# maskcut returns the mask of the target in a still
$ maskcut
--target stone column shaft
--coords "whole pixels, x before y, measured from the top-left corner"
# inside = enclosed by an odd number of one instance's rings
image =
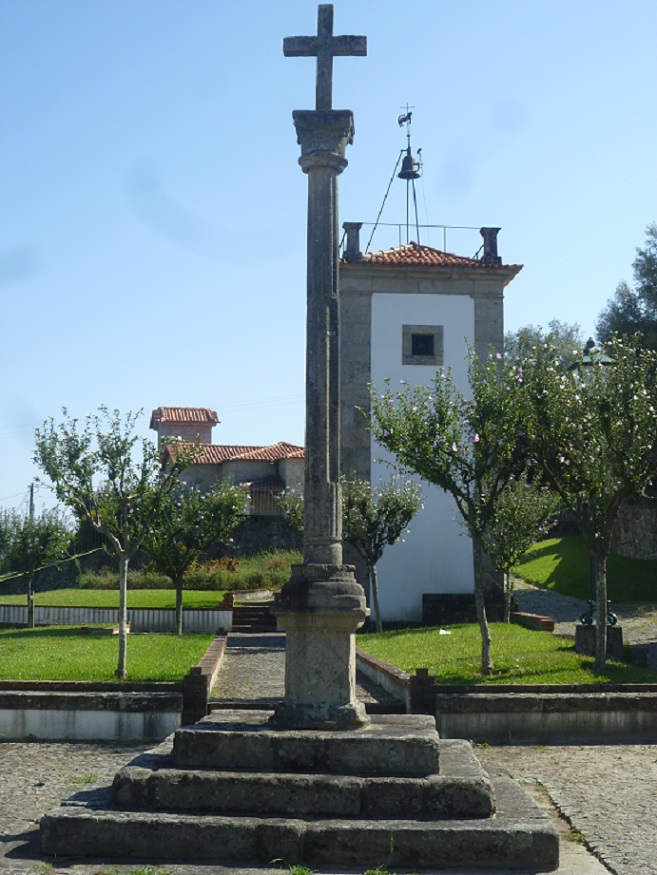
[[[294,120],[301,149],[300,165],[308,177],[306,424],[304,507],[304,564],[293,566],[291,578],[277,597],[274,612],[286,634],[285,700],[276,712],[275,722],[297,728],[352,728],[368,722],[363,706],[357,699],[355,680],[355,632],[368,616],[364,592],[355,579],[353,566],[342,565],[342,510],[340,484],[338,306],[338,217],[337,178],[347,164],[343,153],[353,136],[353,117],[349,111],[295,111]]]

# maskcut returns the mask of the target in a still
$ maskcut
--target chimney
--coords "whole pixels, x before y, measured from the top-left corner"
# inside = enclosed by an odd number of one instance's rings
[[[498,256],[497,245],[497,235],[501,228],[483,227],[479,230],[483,238],[483,256],[481,259],[482,263],[489,264],[502,264],[501,257]]]
[[[347,237],[345,250],[343,254],[346,261],[358,261],[362,259],[362,254],[360,250],[360,246],[359,233],[363,223],[357,222],[344,222],[343,225]]]

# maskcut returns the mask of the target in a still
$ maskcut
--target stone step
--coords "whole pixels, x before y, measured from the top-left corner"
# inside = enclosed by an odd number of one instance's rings
[[[275,617],[270,613],[269,609],[272,601],[262,603],[254,602],[249,602],[245,604],[234,605],[233,609],[232,626],[232,630],[236,632],[257,634],[261,632],[276,631],[277,627],[277,622]]]
[[[136,810],[160,810],[239,815],[296,816],[301,812],[310,817],[422,819],[471,818],[490,817],[494,812],[494,800],[490,780],[479,764],[467,742],[456,740],[443,743],[441,754],[441,774],[422,778],[363,777],[320,774],[292,774],[203,770],[180,770],[173,768],[172,756],[143,755],[118,772],[113,783],[112,800],[115,807]]]
[[[417,869],[465,868],[551,872],[558,867],[558,835],[548,818],[515,782],[504,778],[493,781],[498,810],[494,817],[478,819],[420,820],[385,820],[245,817],[112,810],[109,789],[78,794],[79,799],[86,796],[85,804],[74,801],[45,816],[41,822],[41,849],[44,854],[59,857],[86,857],[118,859],[213,861],[219,864],[266,864],[277,858],[307,866],[356,867],[363,868],[381,866]]]
[[[398,777],[423,777],[439,773],[439,755],[440,745],[434,718],[427,715],[383,714],[372,715],[370,723],[356,730],[335,732],[327,730],[291,730],[282,732],[271,723],[271,711],[236,711],[222,710],[213,712],[198,723],[175,732],[173,754],[175,767],[179,769],[209,769],[233,771],[243,766],[244,770],[267,773],[308,773]]]

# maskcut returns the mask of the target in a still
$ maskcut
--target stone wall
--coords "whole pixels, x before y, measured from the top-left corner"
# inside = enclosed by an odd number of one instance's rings
[[[621,508],[614,535],[613,546],[614,551],[624,556],[646,559],[657,559],[657,500],[644,500],[627,505]]]

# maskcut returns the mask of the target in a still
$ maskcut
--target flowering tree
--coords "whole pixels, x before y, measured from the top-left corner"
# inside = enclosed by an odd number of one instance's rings
[[[151,565],[158,571],[171,577],[176,589],[176,626],[179,636],[183,631],[183,576],[193,562],[214,542],[225,542],[240,521],[248,495],[247,487],[225,483],[217,485],[209,491],[204,491],[195,486],[182,485],[174,491],[165,494],[145,535],[142,545],[150,557]]]
[[[283,515],[291,527],[299,532],[303,532],[304,524],[304,503],[303,494],[293,489],[285,489],[278,497],[278,502]]]
[[[613,362],[605,367],[604,358],[589,353],[587,367],[580,366],[577,373],[564,373],[555,360],[550,346],[536,348],[525,362],[525,390],[528,402],[527,428],[531,452],[551,487],[558,493],[578,526],[591,557],[596,591],[597,621],[594,671],[603,672],[606,663],[607,617],[606,563],[619,510],[623,503],[642,495],[657,475],[657,350],[641,349],[639,339],[613,340],[606,349]]]
[[[129,562],[139,548],[166,495],[177,486],[179,472],[193,460],[193,448],[182,445],[172,464],[163,469],[159,463],[157,450],[151,442],[133,433],[139,413],[127,413],[123,423],[119,411],[111,413],[103,406],[97,415],[88,415],[84,426],[79,430],[77,420],[70,418],[64,408],[64,420],[57,425],[51,417],[36,432],[35,462],[50,480],[58,499],[88,520],[94,529],[103,535],[110,550],[119,558],[119,656],[116,677],[126,678],[127,632],[127,578]]]
[[[372,584],[372,599],[377,633],[383,630],[379,603],[378,584],[376,567],[386,546],[398,543],[410,522],[422,505],[421,488],[410,480],[394,477],[382,483],[373,491],[369,481],[355,478],[342,480],[342,494],[343,540],[354,547],[366,564]],[[291,526],[299,531],[303,531],[304,513],[303,495],[293,490],[287,490],[279,497],[283,512]]]
[[[432,385],[414,387],[404,384],[399,391],[393,391],[389,383],[382,395],[371,386],[372,410],[372,430],[376,441],[395,456],[399,467],[413,472],[452,495],[473,543],[475,577],[474,588],[476,614],[482,637],[482,674],[490,674],[493,668],[490,631],[486,617],[483,572],[484,551],[483,534],[492,519],[499,499],[513,477],[520,474],[525,464],[522,405],[522,369],[503,364],[500,353],[490,355],[482,362],[471,351],[468,371],[470,392],[467,398],[456,387],[450,371],[438,370]]]
[[[513,588],[510,569],[536,540],[545,535],[553,524],[560,502],[558,495],[535,479],[530,479],[526,470],[519,477],[510,479],[505,489],[500,495],[482,535],[484,549],[496,569],[504,573],[505,605],[505,622],[509,622]]]
[[[72,535],[59,510],[45,510],[37,515],[22,515],[15,511],[4,511],[0,517],[0,561],[7,574],[23,576],[26,582],[27,602],[27,628],[34,628],[34,579],[37,572],[46,566],[57,564],[66,557]]]
[[[352,545],[365,562],[370,575],[376,631],[382,632],[382,622],[379,602],[377,566],[386,546],[398,543],[410,522],[422,505],[421,488],[412,481],[394,477],[372,489],[369,481],[358,479],[348,479],[343,482],[343,539]]]

